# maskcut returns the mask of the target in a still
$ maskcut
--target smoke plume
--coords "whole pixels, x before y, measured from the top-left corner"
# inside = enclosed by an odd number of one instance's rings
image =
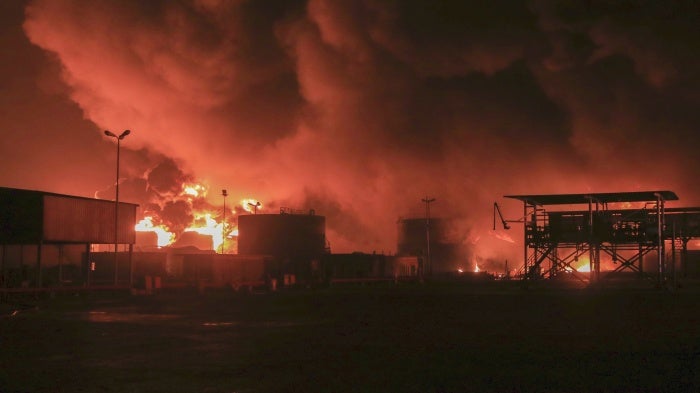
[[[27,6],[24,28],[31,42],[55,56],[70,97],[99,129],[131,129],[128,146],[137,155],[163,156],[164,160],[132,160],[134,178],[141,178],[150,164],[146,190],[161,197],[188,180],[202,181],[214,189],[227,188],[234,198],[254,197],[269,205],[310,208],[327,217],[329,239],[334,251],[395,251],[397,217],[424,215],[421,197],[436,197],[431,210],[437,216],[460,217],[465,224],[464,243],[472,243],[483,258],[518,258],[521,249],[499,236],[490,236],[493,200],[503,203],[507,215],[519,216],[520,205],[500,199],[504,194],[598,192],[668,189],[678,192],[685,206],[700,202],[697,181],[700,168],[697,126],[700,122],[698,7],[696,2],[643,2],[492,1],[245,1],[74,1],[34,0]],[[159,206],[163,213],[186,220],[188,212],[176,201]],[[220,204],[214,191],[208,203]]]

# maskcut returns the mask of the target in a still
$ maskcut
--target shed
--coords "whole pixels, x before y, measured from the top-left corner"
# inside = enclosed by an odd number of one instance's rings
[[[6,272],[8,265],[8,249],[19,246],[20,267],[25,271],[25,245],[36,246],[36,259],[36,264],[32,276],[36,288],[42,288],[42,252],[45,246],[55,245],[59,251],[58,263],[60,264],[64,245],[84,245],[89,254],[90,244],[128,244],[130,251],[135,243],[136,204],[119,202],[118,206],[113,201],[66,195],[40,191],[0,187],[0,244],[2,251],[0,262],[0,270],[2,277],[3,288],[9,287]],[[115,259],[115,284],[118,275],[117,264]],[[59,265],[58,282],[62,282]],[[87,261],[83,261],[83,265],[87,268]]]

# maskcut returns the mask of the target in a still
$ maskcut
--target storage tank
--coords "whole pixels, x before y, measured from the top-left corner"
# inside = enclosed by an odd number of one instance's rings
[[[429,221],[430,249],[432,268],[425,273],[440,273],[453,271],[456,266],[463,264],[468,254],[461,241],[466,237],[461,236],[455,220],[443,218],[431,218]],[[425,258],[427,251],[427,225],[426,218],[408,218],[398,220],[398,233],[397,256],[411,256]]]
[[[305,214],[294,213],[242,215],[238,217],[238,253],[242,255],[270,255],[281,259],[288,258],[292,259],[299,258],[315,258],[324,254],[326,249],[325,226],[325,217],[316,215],[312,210]]]

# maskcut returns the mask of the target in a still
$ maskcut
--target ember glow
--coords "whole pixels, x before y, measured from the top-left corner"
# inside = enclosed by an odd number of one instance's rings
[[[130,129],[133,133],[121,143],[121,200],[138,203],[155,224],[177,236],[202,221],[200,228],[209,227],[203,213],[219,225],[223,219],[223,198],[207,189],[229,189],[231,202],[259,197],[268,213],[280,205],[314,210],[327,217],[327,237],[335,252],[395,250],[396,217],[423,217],[422,196],[435,195],[430,213],[436,217],[459,217],[470,237],[483,239],[470,245],[484,270],[501,271],[490,261],[522,260],[522,228],[490,236],[492,203],[503,195],[672,189],[686,206],[700,205],[700,158],[695,149],[700,145],[700,79],[700,40],[696,39],[700,16],[695,2],[616,2],[498,1],[489,7],[477,2],[295,0],[291,1],[75,1],[31,0],[3,2],[4,34],[2,129],[7,131],[0,149],[0,185],[79,195],[112,199],[116,153],[100,133],[105,129]],[[230,204],[225,219],[256,212],[247,202]],[[522,215],[521,205],[504,203],[503,214],[515,220]]]

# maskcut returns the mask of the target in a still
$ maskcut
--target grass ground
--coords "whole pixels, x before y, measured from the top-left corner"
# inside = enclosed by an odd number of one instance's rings
[[[363,286],[241,295],[228,292],[190,293],[162,293],[152,296],[85,294],[33,300],[11,299],[0,308],[0,391],[6,392],[665,392],[700,391],[700,291],[689,290],[667,291],[632,289],[579,290],[544,288],[525,290],[501,282],[484,285],[437,285]]]

